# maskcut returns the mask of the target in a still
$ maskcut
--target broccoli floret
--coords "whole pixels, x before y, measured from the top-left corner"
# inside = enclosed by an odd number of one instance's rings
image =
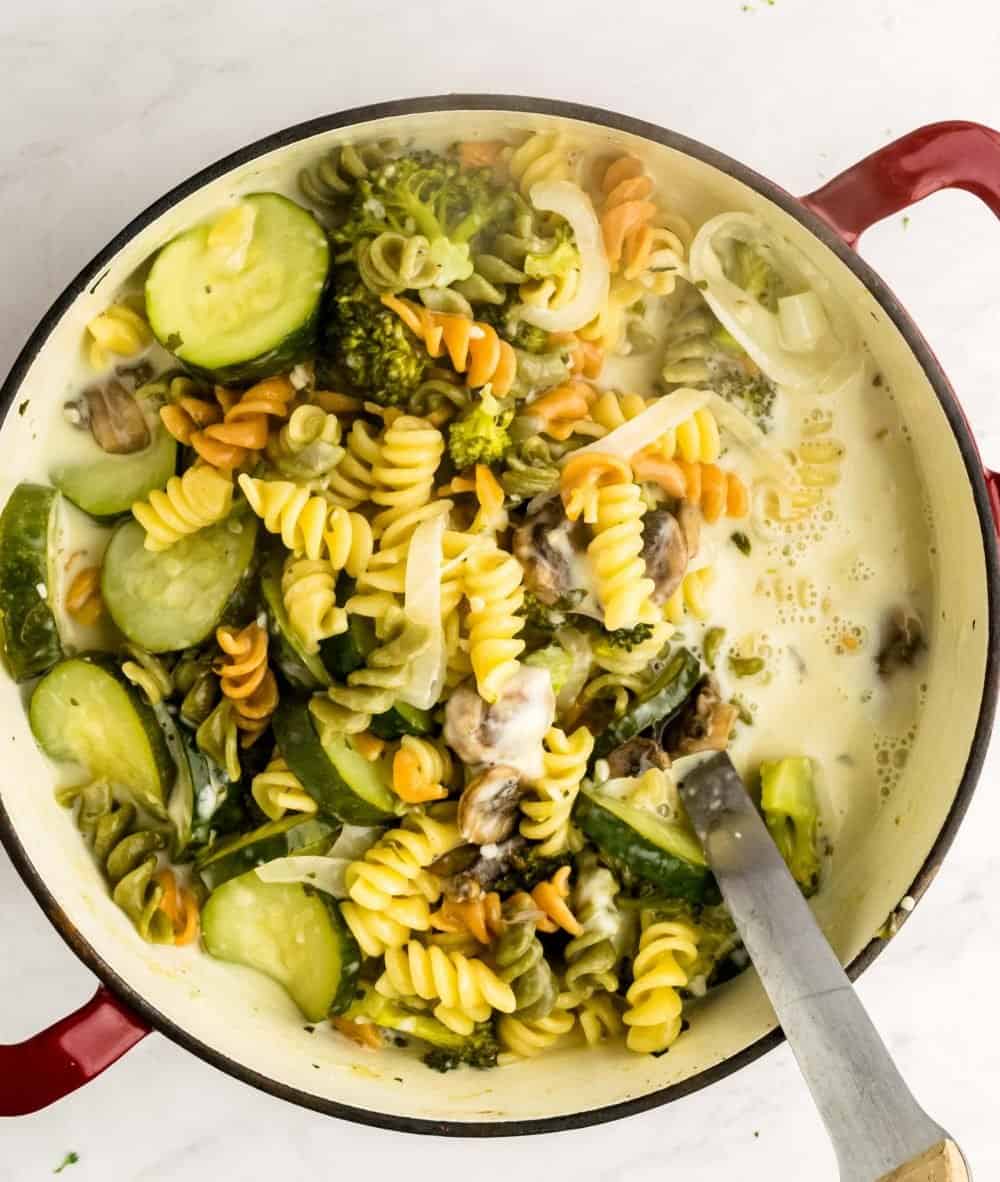
[[[476,315],[477,319],[490,325],[513,346],[528,353],[539,354],[552,350],[547,331],[526,322],[516,314],[515,309],[520,306],[521,302],[517,288],[511,285],[502,304],[487,304],[477,308]]]
[[[631,628],[622,628],[609,631],[601,629],[600,641],[613,647],[630,651],[638,645],[650,639],[653,633],[653,626],[649,623],[639,623]]]
[[[480,400],[449,426],[448,451],[453,464],[460,471],[476,464],[493,464],[501,461],[512,442],[508,428],[513,416],[513,410],[504,410],[499,402],[485,388]]]
[[[756,422],[765,433],[770,426],[776,395],[776,387],[741,351],[741,360],[718,359],[712,366],[711,388],[727,401],[734,403]]]
[[[817,890],[821,862],[818,844],[818,807],[811,760],[806,757],[789,757],[775,762],[766,762],[761,765],[761,805],[767,827],[794,878],[807,897]]]
[[[344,269],[329,301],[324,334],[324,349],[326,360],[356,390],[382,405],[405,405],[423,380],[431,360],[422,345],[397,316],[380,302],[380,298],[368,290],[354,273]]]
[[[539,599],[534,592],[525,591],[522,609],[522,614],[528,627],[547,633],[555,633],[568,624],[567,615],[573,613],[586,592],[579,589],[573,589],[560,596],[551,604],[546,603]]]
[[[430,1014],[410,1011],[396,1001],[382,996],[370,985],[353,1002],[344,1015],[348,1020],[372,1023],[382,1028],[393,1030],[430,1044],[431,1048],[425,1055],[423,1061],[430,1067],[439,1071],[447,1071],[463,1065],[483,1069],[496,1066],[499,1047],[494,1029],[490,1022],[478,1023],[468,1036],[457,1034]]]
[[[497,185],[490,169],[462,170],[457,163],[428,152],[418,152],[388,161],[365,178],[358,179],[343,221],[330,232],[334,245],[350,249],[361,240],[389,231],[410,235],[422,234],[431,242],[431,257],[442,265],[441,286],[470,277],[472,269],[468,245],[476,235],[510,215],[517,201],[515,191]]]

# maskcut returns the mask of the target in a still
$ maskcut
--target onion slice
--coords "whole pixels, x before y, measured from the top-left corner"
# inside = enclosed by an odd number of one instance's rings
[[[298,883],[318,889],[339,899],[348,897],[345,875],[351,859],[314,855],[292,855],[267,862],[255,868],[257,876],[266,883]]]
[[[572,228],[580,260],[579,278],[573,298],[558,308],[526,305],[521,305],[518,311],[519,317],[528,323],[551,332],[572,332],[584,326],[596,316],[607,300],[610,283],[610,275],[599,222],[592,203],[584,191],[576,184],[564,180],[540,181],[531,187],[530,200],[535,209],[560,214]]]
[[[446,516],[438,514],[432,518],[421,522],[414,531],[408,548],[403,609],[411,620],[430,629],[431,641],[427,648],[411,661],[406,688],[400,694],[401,700],[416,708],[429,709],[437,702],[444,682],[446,655],[441,616],[442,550]]]
[[[573,456],[594,452],[612,455],[628,461],[645,447],[653,443],[665,432],[679,425],[707,403],[709,399],[709,391],[681,388],[661,397],[638,415],[600,438],[572,452]]]
[[[796,392],[830,393],[843,386],[860,364],[858,333],[851,314],[824,274],[786,237],[760,219],[748,213],[735,212],[718,215],[702,225],[691,246],[689,258],[691,280],[699,286],[716,317],[771,380]],[[794,294],[778,300],[778,313],[773,313],[725,275],[723,260],[726,249],[736,243],[752,249],[777,273]]]

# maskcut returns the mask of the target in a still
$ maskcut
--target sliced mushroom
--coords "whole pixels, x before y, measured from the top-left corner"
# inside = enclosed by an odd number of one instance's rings
[[[520,773],[517,768],[501,764],[490,768],[475,777],[464,789],[458,805],[458,827],[466,840],[480,846],[497,844],[511,835],[517,826],[521,796]]]
[[[546,670],[523,665],[505,685],[495,703],[487,704],[477,692],[471,680],[458,687],[449,699],[446,707],[444,733],[445,741],[466,765],[479,766],[510,765],[530,780],[543,775],[542,738],[552,723],[555,712],[555,700],[550,676]]]
[[[689,555],[685,537],[677,518],[667,510],[655,510],[645,514],[643,521],[643,548],[642,553],[647,575],[655,584],[651,597],[654,603],[663,604],[681,584],[687,566]]]
[[[102,450],[109,454],[131,454],[149,447],[150,431],[142,411],[132,394],[118,381],[113,379],[102,385],[88,388],[77,403],[67,404],[66,413],[68,420],[81,427],[88,426],[95,441]],[[70,412],[75,405],[76,415]]]
[[[552,497],[536,512],[528,517],[514,532],[512,550],[524,570],[525,584],[543,603],[552,604],[568,594],[583,590],[581,575],[584,568],[588,537],[582,522],[572,523],[566,518],[559,497]]]
[[[668,769],[671,765],[670,757],[652,738],[635,737],[612,751],[606,758],[609,769],[609,779],[639,776],[651,768]]]
[[[884,678],[890,677],[900,669],[907,666],[912,666],[925,647],[925,642],[922,624],[917,616],[900,607],[896,607],[891,612],[885,626],[882,645],[877,656],[877,669],[880,676]]]
[[[661,742],[671,756],[688,755],[703,751],[723,751],[727,747],[732,728],[739,714],[738,708],[732,704],[721,700],[718,684],[712,676],[706,676],[699,683],[682,713],[665,731]]]
[[[508,875],[516,872],[523,866],[528,850],[528,841],[518,833],[502,842],[479,849],[473,846],[459,847],[463,849],[476,849],[477,856],[474,861],[457,873],[453,873],[443,881],[444,892],[447,898],[464,901],[477,898],[492,889]]]

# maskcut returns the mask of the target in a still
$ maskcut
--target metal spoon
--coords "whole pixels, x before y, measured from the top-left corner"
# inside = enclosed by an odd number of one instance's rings
[[[971,1182],[970,1169],[950,1136],[920,1108],[905,1083],[781,857],[727,754],[716,754],[686,775],[680,792],[729,909],[795,1055],[836,1151],[842,1182]]]

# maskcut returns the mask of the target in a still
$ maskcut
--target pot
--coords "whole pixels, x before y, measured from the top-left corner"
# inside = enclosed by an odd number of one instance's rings
[[[908,426],[935,522],[938,548],[935,604],[925,706],[935,725],[922,728],[895,791],[895,808],[873,812],[862,839],[846,855],[815,905],[825,931],[854,978],[887,946],[875,935],[904,898],[918,902],[932,881],[968,806],[989,740],[997,692],[1000,581],[995,524],[1000,518],[1000,477],[984,469],[956,396],[923,337],[884,283],[853,250],[866,227],[943,187],[965,187],[1000,215],[1000,133],[967,122],[932,124],[884,147],[805,198],[797,199],[745,166],[683,135],[623,116],[567,103],[497,96],[447,96],[376,105],[321,118],[278,133],[223,159],[170,192],[133,221],[69,285],[34,331],[2,388],[0,454],[8,482],[36,474],[32,427],[52,412],[87,321],[103,307],[107,293],[174,234],[241,192],[267,189],[324,150],[347,139],[407,135],[424,128],[459,138],[465,133],[568,125],[612,149],[638,150],[666,193],[679,174],[705,199],[704,217],[723,209],[745,209],[769,219],[821,267],[861,324]],[[304,1027],[291,1002],[267,979],[183,949],[164,949],[143,943],[110,898],[71,820],[47,788],[52,776],[31,738],[18,688],[5,678],[0,685],[7,769],[0,785],[0,839],[46,915],[102,985],[83,1009],[24,1043],[0,1048],[0,1115],[33,1112],[91,1079],[154,1029],[233,1076],[293,1103],[358,1122],[411,1132],[462,1135],[523,1134],[586,1126],[665,1104],[729,1075],[780,1043],[781,1035],[755,973],[749,971],[710,994],[689,1033],[666,1057],[635,1056],[611,1047],[590,1051],[585,1064],[571,1048],[487,1074],[462,1071],[439,1076],[394,1051],[378,1056]],[[12,413],[28,399],[30,414]]]

